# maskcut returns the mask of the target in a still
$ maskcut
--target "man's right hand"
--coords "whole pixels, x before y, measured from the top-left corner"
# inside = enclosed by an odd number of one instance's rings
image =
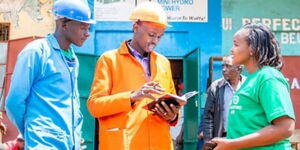
[[[149,98],[155,100],[156,98],[151,94],[159,94],[159,95],[163,94],[164,90],[159,83],[155,82],[148,82],[143,85],[142,86],[139,90],[135,91],[132,93],[130,99],[131,97],[131,103],[133,104],[138,101],[142,99],[143,98]]]

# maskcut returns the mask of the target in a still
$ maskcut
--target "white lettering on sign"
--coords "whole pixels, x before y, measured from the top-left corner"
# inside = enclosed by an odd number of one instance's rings
[[[283,18],[282,21],[282,29],[285,31],[290,31],[291,29],[291,25],[290,27],[289,22],[291,22],[290,19],[286,18]]]
[[[232,30],[232,18],[222,18],[222,26],[223,30]]]
[[[300,44],[300,32],[281,32],[280,35],[280,39],[281,37],[280,42],[283,44]]]
[[[269,28],[271,28],[273,29],[273,31],[277,31],[279,26],[280,26],[280,19],[278,18],[274,18],[273,21],[273,26]],[[272,28],[272,27],[273,27],[274,28]]]
[[[244,25],[251,22],[261,23],[269,27],[276,35],[276,36],[281,43],[282,44],[289,44],[291,45],[300,44],[300,18],[257,18],[253,17],[255,18],[242,18],[242,24]]]
[[[267,18],[262,18],[262,23],[269,27],[271,26],[271,19]]]
[[[299,31],[300,29],[300,18],[266,18],[242,18],[242,24],[244,25],[251,22],[261,23],[264,24],[270,28],[274,31]]]
[[[290,82],[289,78],[286,78],[286,80],[290,83],[290,87],[291,89],[295,89],[299,90],[300,88],[300,86],[297,78],[293,78],[291,82]]]

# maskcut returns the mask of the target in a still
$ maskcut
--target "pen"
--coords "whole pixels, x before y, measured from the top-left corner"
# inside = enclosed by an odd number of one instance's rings
[[[158,84],[160,83],[156,82],[155,83],[153,86],[153,87],[156,91],[156,86],[160,85]]]

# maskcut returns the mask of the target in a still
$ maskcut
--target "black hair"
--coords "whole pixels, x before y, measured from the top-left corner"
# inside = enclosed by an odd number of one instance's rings
[[[275,36],[268,27],[262,24],[258,23],[251,23],[244,25],[242,29],[250,30],[248,36],[246,36],[246,39],[249,45],[253,51],[254,56],[258,63],[259,68],[263,67],[264,66],[270,66],[275,68],[279,70],[281,70],[281,69],[283,65],[280,47],[278,42],[275,37]]]
[[[70,19],[64,17],[62,22],[65,23],[70,22],[68,21],[72,21],[74,20]]]

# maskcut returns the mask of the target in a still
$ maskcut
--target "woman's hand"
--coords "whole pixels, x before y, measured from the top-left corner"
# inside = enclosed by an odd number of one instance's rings
[[[217,144],[217,146],[213,149],[216,150],[235,150],[235,148],[234,148],[232,143],[231,142],[232,140],[224,138],[215,138],[210,141]]]

